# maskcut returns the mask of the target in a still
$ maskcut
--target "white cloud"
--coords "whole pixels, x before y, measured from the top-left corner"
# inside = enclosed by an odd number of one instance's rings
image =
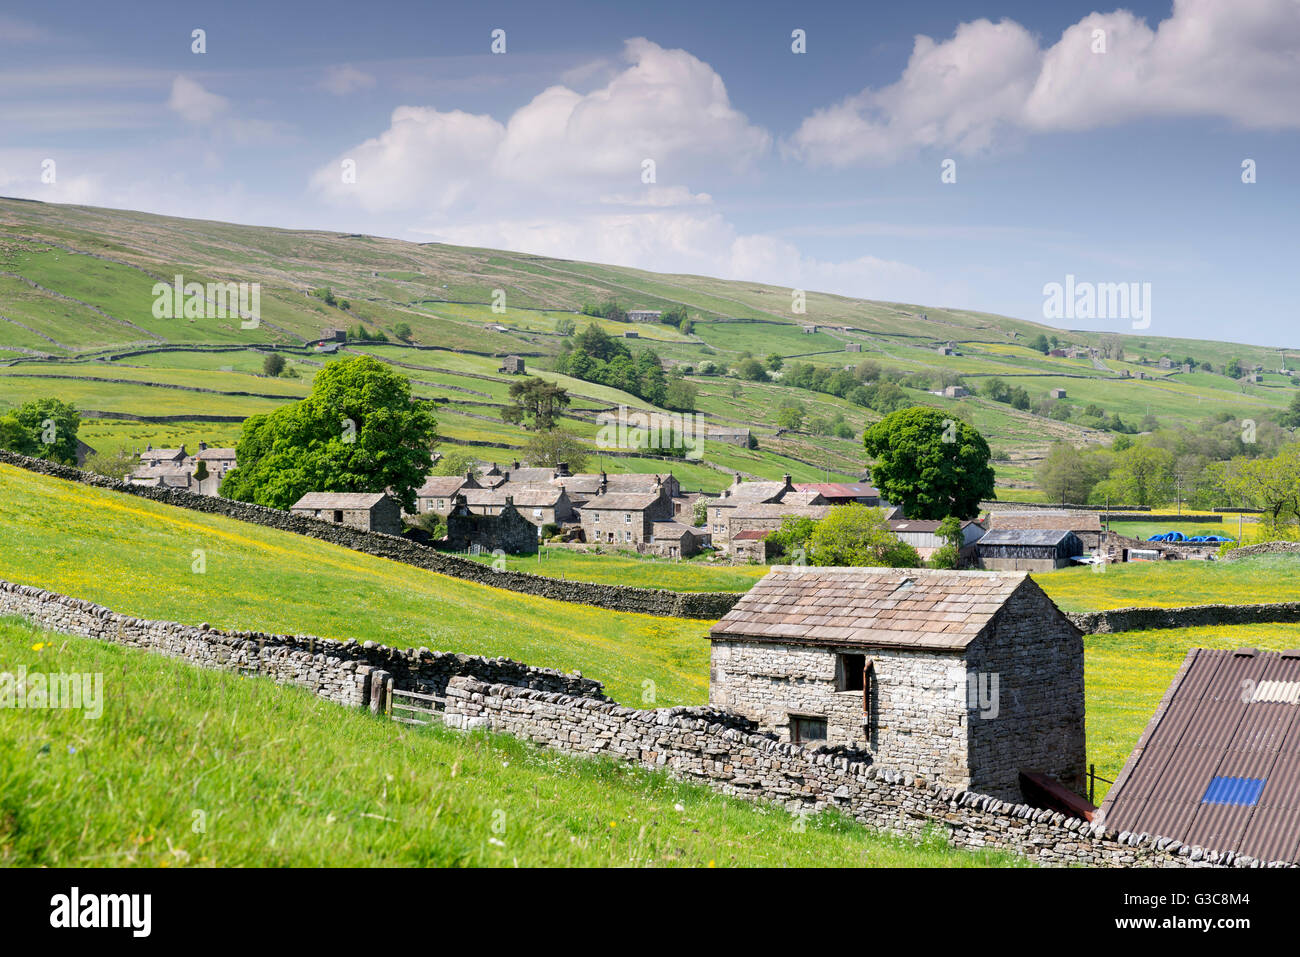
[[[771,136],[731,107],[725,86],[710,66],[682,50],[667,50],[645,39],[635,39],[627,42],[623,56],[630,64],[604,86],[583,95],[562,85],[546,88],[502,123],[491,116],[416,106],[397,107],[385,132],[347,151],[314,175],[311,185],[329,199],[373,210],[417,207],[436,215],[457,206],[494,206],[502,198],[526,187],[531,195],[586,203],[606,194],[624,194],[641,188],[644,159],[654,160],[657,180],[672,178],[677,186],[684,177],[719,166],[742,172],[769,149]],[[342,160],[356,160],[357,183],[345,184],[339,172]]]
[[[325,76],[320,83],[323,88],[337,96],[344,96],[362,89],[366,89],[374,87],[376,83],[375,77],[347,64],[339,66],[332,66],[327,69]]]
[[[943,43],[920,35],[899,81],[878,90],[869,89],[811,114],[784,146],[785,151],[812,164],[838,167],[892,162],[925,148],[944,148],[967,154],[987,149],[1003,135],[1052,130],[1084,130],[1149,117],[1194,115],[1222,117],[1251,128],[1300,128],[1300,57],[1300,4],[1292,0],[1238,0],[1230,5],[1212,0],[1176,0],[1171,16],[1153,30],[1129,12],[1093,13],[1066,29],[1058,42],[1044,51],[1026,29],[1012,21],[964,23]],[[1095,30],[1105,32],[1105,53],[1094,52]]]
[[[191,124],[204,124],[209,123],[227,111],[230,105],[229,100],[219,95],[210,92],[197,82],[179,74],[174,80],[167,106]]]

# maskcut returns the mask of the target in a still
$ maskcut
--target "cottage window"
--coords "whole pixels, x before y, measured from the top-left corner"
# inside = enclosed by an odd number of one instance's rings
[[[630,530],[626,530],[624,534],[625,536],[625,541],[632,541],[632,533]]]
[[[837,669],[836,679],[838,692],[864,692],[866,688],[866,675],[868,664],[866,656],[859,654],[839,654],[837,658]]]
[[[541,508],[534,508],[533,513],[534,517],[541,518],[543,511]]]
[[[632,517],[631,513],[625,513],[625,523],[631,524]]]
[[[790,722],[791,742],[797,744],[809,744],[824,743],[827,739],[827,719],[820,717],[789,715]]]
[[[593,512],[593,524],[599,524],[600,518],[600,512]]]

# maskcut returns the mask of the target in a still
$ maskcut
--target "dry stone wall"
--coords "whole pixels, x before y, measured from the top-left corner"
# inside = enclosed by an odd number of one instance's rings
[[[673,774],[742,798],[775,802],[796,815],[835,809],[878,831],[914,837],[933,827],[943,828],[953,846],[1014,851],[1043,864],[1124,867],[1290,866],[1185,845],[1163,838],[1119,832],[1063,814],[999,800],[823,750],[809,750],[745,730],[743,725],[718,721],[702,709],[635,710],[592,699],[582,699],[456,677],[449,682],[446,722],[453,727],[504,732],[565,752],[609,756]]]
[[[311,636],[221,630],[205,623],[198,626],[126,616],[91,602],[0,579],[0,614],[22,617],[43,629],[154,651],[198,666],[247,674],[262,674],[280,683],[299,686],[336,703],[360,707],[371,703],[373,678],[380,675],[400,688],[442,695],[452,677],[463,676],[607,702],[601,683],[575,674],[528,666],[506,658],[493,659],[421,649],[403,649],[353,640],[341,641]]]

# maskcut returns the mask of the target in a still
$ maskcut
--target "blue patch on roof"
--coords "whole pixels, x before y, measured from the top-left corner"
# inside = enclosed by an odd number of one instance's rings
[[[1258,802],[1265,784],[1265,779],[1218,776],[1212,779],[1201,801],[1204,804],[1222,804],[1238,806],[1255,806]]]

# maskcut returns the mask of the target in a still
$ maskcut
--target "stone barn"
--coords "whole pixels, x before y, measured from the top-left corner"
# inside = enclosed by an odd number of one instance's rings
[[[302,496],[290,509],[295,514],[348,526],[365,531],[373,531],[396,535],[402,535],[401,506],[397,501],[385,493],[345,493],[315,492]]]
[[[995,528],[984,535],[975,545],[980,567],[987,570],[1020,571],[1047,571],[1070,566],[1074,557],[1083,555],[1083,543],[1074,532],[1064,529],[999,529]]]
[[[508,355],[502,361],[502,366],[497,371],[510,374],[525,374],[525,360],[521,357],[513,355]]]
[[[1079,795],[1085,786],[1084,660],[1082,634],[1026,574],[879,568],[820,568],[776,566],[711,629],[710,703],[750,718],[785,742],[837,746],[864,753],[884,766],[1014,802],[1023,801],[1020,773],[1048,776]]]

